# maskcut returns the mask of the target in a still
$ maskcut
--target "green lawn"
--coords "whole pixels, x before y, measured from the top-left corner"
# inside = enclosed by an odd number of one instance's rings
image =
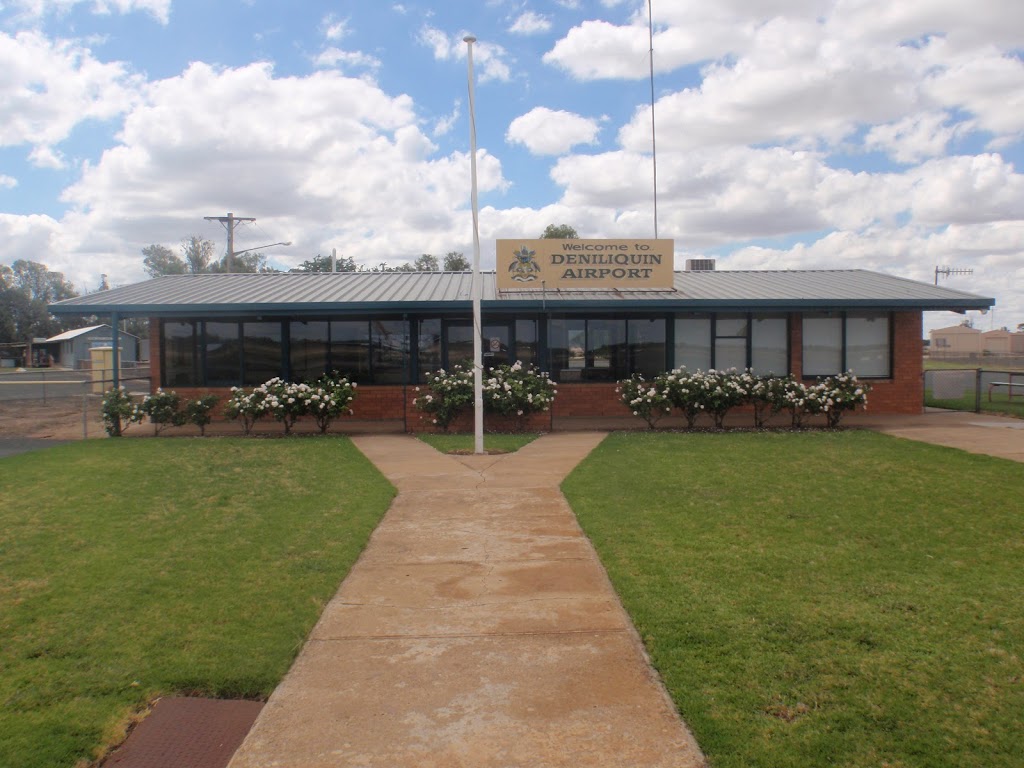
[[[900,768],[973,766],[988,768],[1020,766],[1024,705],[1024,467],[1017,463],[856,431],[834,433],[618,434],[611,436],[572,473],[562,486],[604,563],[683,716],[715,768],[803,768],[829,765]]]
[[[239,438],[87,441],[0,461],[0,766],[55,768],[93,759],[102,746],[118,739],[128,717],[156,696],[175,693],[227,697],[266,697],[285,673],[328,599],[333,595],[393,497],[393,488],[345,438],[269,440]]]
[[[948,362],[938,358],[925,358],[923,362],[924,370],[960,369],[967,370],[975,370],[979,367],[988,370],[994,370],[1021,371],[1020,367],[1009,366],[1002,362],[998,359],[984,358],[975,363],[968,363]]]
[[[1024,391],[1016,388],[1011,399],[1006,387],[1002,387],[992,393],[990,401],[987,391],[983,391],[980,400],[981,412],[996,415],[1004,415],[1019,418],[1024,418]],[[935,399],[931,389],[925,389],[925,406],[961,411],[974,411],[976,406],[975,392],[971,391],[956,399]]]
[[[420,433],[416,436],[442,453],[473,453],[475,446],[475,438],[474,434],[456,433],[444,434]],[[536,439],[539,435],[535,433],[511,434],[484,434],[484,451],[506,453],[513,452]]]

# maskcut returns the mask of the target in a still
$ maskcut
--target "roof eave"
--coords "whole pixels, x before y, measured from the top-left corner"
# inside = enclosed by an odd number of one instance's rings
[[[911,299],[636,299],[625,298],[580,300],[567,298],[492,299],[481,301],[481,307],[489,311],[602,310],[687,311],[742,310],[770,310],[875,309],[935,311],[956,311],[988,309],[995,305],[995,299],[983,297],[965,298],[955,300]],[[462,311],[471,310],[471,300],[440,302],[361,302],[201,304],[152,304],[132,306],[106,305],[79,306],[59,304],[50,305],[49,312],[58,315],[107,315],[155,317],[191,316],[220,317],[243,315],[273,316],[379,312],[389,314]]]

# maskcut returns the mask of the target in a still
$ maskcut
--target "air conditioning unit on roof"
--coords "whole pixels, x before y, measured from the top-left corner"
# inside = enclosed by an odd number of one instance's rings
[[[702,259],[686,259],[685,264],[686,271],[715,271],[715,258],[704,258]]]

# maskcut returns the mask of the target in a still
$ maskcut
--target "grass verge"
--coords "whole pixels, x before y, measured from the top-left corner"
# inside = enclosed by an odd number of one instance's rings
[[[619,434],[611,436],[566,479],[563,489],[596,548],[681,713],[715,768],[804,768],[808,766],[1019,766],[1024,702],[1024,593],[1021,589],[1024,471],[1017,463],[861,432],[836,433],[684,434]]]
[[[1016,390],[1012,398],[1005,391],[993,392],[990,399],[987,393],[983,392],[980,401],[981,412],[990,414],[1024,418],[1024,398],[1020,390]],[[974,412],[976,405],[976,400],[974,391],[968,392],[959,398],[951,399],[936,399],[931,389],[925,389],[925,406],[930,407],[943,408],[951,410]]]
[[[393,488],[346,438],[288,440],[224,439],[87,441],[0,460],[0,765],[46,768],[87,763],[120,736],[129,715],[162,694],[191,694],[230,698],[265,698],[284,675],[325,605],[355,560],[394,495]]]
[[[471,434],[459,433],[447,433],[443,434],[427,433],[420,433],[416,436],[442,453],[473,453],[475,445],[475,436]],[[505,433],[489,433],[484,435],[484,445],[485,451],[492,452],[509,453],[514,452],[539,437],[536,433],[509,434]]]

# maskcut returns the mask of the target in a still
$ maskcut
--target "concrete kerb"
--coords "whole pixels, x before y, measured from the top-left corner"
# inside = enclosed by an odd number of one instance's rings
[[[544,436],[512,455],[445,457],[411,436],[358,436],[352,440],[400,490],[359,561],[332,600],[293,667],[271,698],[230,768],[281,766],[637,766],[688,768],[705,762],[648,662],[640,642],[601,565],[557,487],[560,480],[605,436],[601,433],[563,433]]]

